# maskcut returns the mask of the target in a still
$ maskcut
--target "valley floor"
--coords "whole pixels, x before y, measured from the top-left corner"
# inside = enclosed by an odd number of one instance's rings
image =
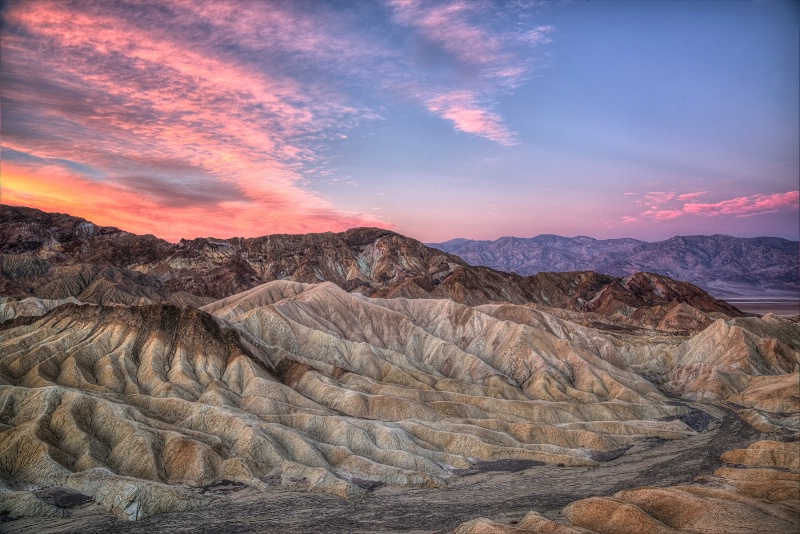
[[[782,316],[793,316],[800,315],[800,299],[791,297],[731,297],[725,300],[746,313],[764,314],[771,313]]]
[[[75,509],[69,518],[27,518],[0,524],[0,531],[10,534],[40,534],[62,532],[103,533],[209,533],[213,532],[350,533],[384,532],[391,533],[426,533],[447,532],[461,523],[479,517],[486,517],[501,523],[514,523],[529,511],[534,510],[553,520],[559,521],[561,508],[573,501],[597,495],[609,495],[625,489],[643,486],[666,486],[690,482],[697,476],[711,473],[722,464],[719,458],[724,451],[744,447],[760,439],[781,437],[759,432],[740,420],[734,412],[722,406],[695,404],[695,418],[684,422],[703,432],[684,440],[646,440],[635,445],[622,455],[597,467],[560,467],[549,465],[537,466],[515,472],[483,472],[453,478],[446,489],[430,490],[380,487],[365,498],[346,500],[336,496],[278,491],[266,494],[247,489],[226,493],[225,488],[216,488],[221,497],[217,503],[199,511],[157,515],[138,522],[122,522],[94,503]]]

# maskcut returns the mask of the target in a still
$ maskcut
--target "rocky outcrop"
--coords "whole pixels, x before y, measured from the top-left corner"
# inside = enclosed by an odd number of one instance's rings
[[[594,465],[602,451],[617,450],[642,437],[680,439],[694,432],[676,418],[690,410],[667,401],[651,383],[551,334],[515,322],[499,320],[470,307],[445,300],[369,299],[329,283],[311,285],[279,280],[205,306],[205,311],[171,306],[122,307],[62,305],[41,318],[12,319],[2,324],[0,347],[0,475],[10,482],[70,488],[88,495],[122,517],[134,519],[169,509],[185,509],[203,504],[186,486],[200,486],[222,479],[238,481],[258,489],[285,488],[358,496],[373,484],[442,486],[455,469],[468,469],[474,459],[493,460],[508,458],[574,465]]]
[[[769,390],[757,386],[765,377],[786,375],[795,376],[800,372],[800,324],[785,318],[769,315],[763,320],[751,318],[741,318],[727,321],[719,320],[678,347],[667,358],[668,371],[663,378],[662,389],[696,400],[738,399],[740,393],[749,390],[745,395],[753,405],[775,408],[779,411],[800,412],[796,396],[786,396],[774,397]]]
[[[699,477],[694,484],[665,487],[647,487],[619,492],[609,497],[595,497],[576,501],[563,509],[562,514],[570,523],[564,524],[550,520],[532,511],[513,525],[499,524],[487,519],[477,519],[459,526],[452,534],[510,534],[539,533],[566,534],[632,534],[637,533],[670,534],[684,532],[717,534],[764,532],[779,533],[794,533],[800,528],[800,442],[759,441],[747,449],[731,450],[722,455],[722,460],[732,465],[719,468],[712,475]]]

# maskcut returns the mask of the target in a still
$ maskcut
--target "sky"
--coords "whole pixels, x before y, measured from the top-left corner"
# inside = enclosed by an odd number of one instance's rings
[[[800,238],[800,6],[791,1],[685,1],[297,0],[285,1],[5,0],[0,15],[1,202],[83,217],[93,222],[170,240],[334,231],[361,226],[385,227],[425,242],[550,234],[659,241],[677,235],[714,234]]]

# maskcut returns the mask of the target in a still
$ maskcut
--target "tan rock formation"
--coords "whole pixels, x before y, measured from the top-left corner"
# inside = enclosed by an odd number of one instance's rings
[[[156,503],[167,501],[174,510],[204,503],[179,485],[199,486],[224,478],[267,491],[273,486],[356,496],[373,484],[442,486],[454,468],[469,468],[473,459],[521,459],[573,465],[593,465],[598,452],[614,450],[643,437],[679,439],[693,432],[676,418],[690,410],[668,403],[652,384],[546,332],[493,317],[453,301],[374,299],[348,293],[331,283],[313,285],[277,281],[207,306],[219,319],[203,311],[166,306],[124,307],[63,305],[38,320],[7,321],[0,333],[0,376],[6,384],[0,391],[0,474],[11,482],[69,487],[88,494],[123,517],[138,518],[167,509]]]
[[[800,409],[800,324],[787,318],[770,314],[762,318],[740,318],[710,321],[707,327],[692,335],[670,329],[656,330],[629,320],[619,320],[613,315],[584,314],[532,305],[518,306],[506,304],[480,306],[476,309],[497,318],[515,322],[552,334],[600,357],[618,367],[648,378],[670,393],[687,399],[714,401],[726,400],[740,406],[742,415],[753,424],[767,432],[782,428],[797,430]]]
[[[484,534],[537,533],[570,534],[577,533],[620,534],[634,533],[673,534],[683,532],[714,534],[768,532],[777,534],[798,532],[800,525],[800,442],[760,441],[746,449],[729,451],[722,455],[723,461],[748,467],[721,467],[711,476],[700,477],[695,484],[662,488],[648,487],[619,492],[610,497],[595,497],[577,501],[567,506],[561,513],[570,521],[569,525],[557,523],[532,512],[514,526],[495,523],[487,519],[477,519],[459,526],[453,534]]]

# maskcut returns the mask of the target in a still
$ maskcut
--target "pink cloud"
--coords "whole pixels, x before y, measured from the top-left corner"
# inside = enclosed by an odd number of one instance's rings
[[[459,0],[441,3],[437,3],[419,0],[394,0],[389,3],[395,10],[397,20],[403,24],[415,27],[427,39],[438,44],[462,61],[477,65],[494,65],[506,58],[500,38],[494,35],[472,22],[471,17],[481,11],[481,4]]]
[[[654,192],[650,192],[644,193],[639,201],[639,203],[651,205],[653,210],[658,208],[656,207],[669,202],[676,198],[676,193],[672,192],[665,192],[658,191]]]
[[[254,212],[260,211],[258,228],[263,232],[311,230],[316,223],[328,228],[343,226],[335,221],[337,214],[350,225],[381,224],[378,219],[335,210],[325,199],[302,188],[304,166],[320,165],[320,156],[314,148],[315,140],[360,119],[362,111],[348,106],[335,93],[276,74],[268,74],[247,64],[193,44],[181,34],[181,25],[170,31],[156,25],[141,25],[102,3],[35,2],[14,4],[5,15],[8,22],[24,29],[25,34],[3,33],[2,40],[4,59],[13,68],[42,73],[58,85],[48,94],[38,94],[27,87],[3,90],[31,112],[31,121],[47,122],[47,135],[39,139],[4,135],[3,146],[49,161],[56,159],[78,162],[103,172],[108,183],[97,185],[106,195],[86,194],[85,202],[125,198],[124,205],[142,213],[156,210],[158,198],[126,179],[119,163],[151,160],[178,161],[243,194],[234,212],[224,198],[216,206],[230,224],[224,227],[235,235],[241,235]],[[24,174],[31,179],[20,183],[37,184],[27,193],[28,205],[51,205],[55,196],[41,181],[50,175],[53,184],[81,188],[48,165],[30,166]],[[172,220],[181,233],[193,228],[178,221],[199,213],[202,221],[209,214],[160,204],[163,220]],[[260,28],[251,24],[235,28],[254,39]],[[286,21],[276,10],[263,9],[277,26]],[[62,102],[61,93],[74,93],[76,102]],[[182,11],[182,3],[174,5],[180,18],[193,15]],[[292,28],[299,43],[309,36]],[[43,54],[40,43],[49,43],[51,51]],[[104,217],[104,208],[96,207],[95,216]],[[207,6],[218,10],[226,8],[225,3]],[[11,198],[4,182],[4,202]],[[89,214],[86,206],[75,214]],[[18,186],[14,198],[23,198]]]
[[[639,216],[658,221],[673,219],[682,216],[684,213],[680,210],[661,210],[653,209],[644,212]]]
[[[740,217],[800,209],[800,190],[768,195],[756,195],[726,200],[715,203],[687,203],[682,210],[687,213],[705,216],[712,216],[731,215]]]
[[[434,97],[426,102],[429,110],[453,122],[457,130],[482,136],[503,145],[511,145],[515,144],[514,136],[503,124],[502,120],[499,116],[484,109],[476,102],[476,97],[468,92],[457,92]]]
[[[681,194],[676,197],[676,199],[681,201],[690,200],[706,194],[709,192],[707,191],[698,191],[700,192],[696,192]]]
[[[264,1],[248,1],[244,2],[175,0],[186,16],[205,22],[217,30],[222,38],[235,36],[237,45],[262,54],[271,55],[277,51],[286,56],[302,55],[304,62],[317,62],[347,70],[350,75],[357,76],[374,72],[374,61],[391,57],[392,53],[382,45],[378,36],[361,31],[355,32],[349,24],[351,20],[338,9],[332,9],[319,2],[313,6],[313,13],[303,10],[299,2],[271,3],[267,6]]]
[[[342,138],[361,122],[381,119],[377,114],[340,91],[378,79],[391,98],[409,100],[453,124],[454,129],[506,145],[515,143],[514,135],[491,105],[498,94],[520,85],[531,72],[531,47],[546,40],[553,28],[520,25],[519,33],[499,32],[485,3],[458,1],[429,2],[405,1],[391,2],[394,24],[443,55],[446,69],[420,67],[413,47],[396,47],[391,39],[359,18],[361,11],[292,2],[170,1],[131,0],[124,2],[11,1],[4,11],[3,58],[5,95],[16,108],[20,128],[3,130],[3,145],[38,162],[14,169],[17,180],[7,183],[8,164],[3,166],[3,200],[71,213],[141,232],[134,215],[163,229],[165,238],[190,237],[201,221],[224,217],[208,229],[221,237],[250,234],[252,223],[259,233],[337,229],[345,225],[387,225],[377,218],[334,208],[324,197],[308,190],[313,178],[332,175],[331,162],[324,150],[326,140]],[[364,17],[386,16],[382,6]]]
[[[727,216],[743,217],[788,211],[800,209],[799,204],[800,192],[796,191],[766,195],[756,195],[725,200],[714,203],[696,203],[687,201],[709,193],[705,191],[680,194],[673,192],[650,192],[638,195],[637,203],[648,208],[636,216],[624,216],[622,220],[626,223],[644,219],[655,221],[665,221],[688,215],[692,215],[708,217]],[[628,192],[625,196],[634,196]]]
[[[454,59],[463,78],[467,72],[473,83],[463,85],[458,89],[431,88],[414,84],[417,94],[431,112],[453,122],[457,130],[484,137],[503,145],[514,145],[514,135],[503,122],[502,117],[492,111],[488,104],[499,90],[513,89],[522,84],[531,71],[529,47],[549,42],[547,35],[555,29],[551,26],[539,26],[527,32],[497,32],[490,29],[491,14],[485,3],[460,0],[437,2],[418,0],[389,0],[389,5],[393,8],[396,21],[415,30],[422,39],[437,46]],[[524,53],[518,53],[523,44],[529,48]]]

